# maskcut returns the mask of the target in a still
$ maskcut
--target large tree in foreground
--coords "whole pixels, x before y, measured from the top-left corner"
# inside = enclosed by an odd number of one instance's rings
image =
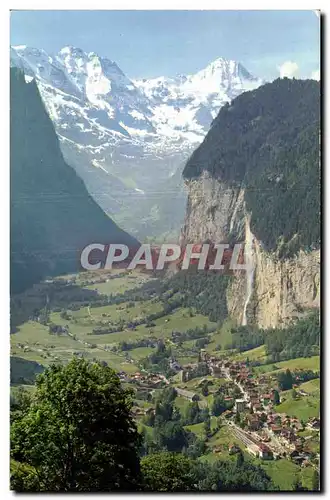
[[[98,363],[90,363],[81,359],[73,359],[66,367],[53,365],[38,377],[36,392],[29,407],[12,425],[11,439],[12,457],[15,461],[32,466],[38,478],[38,486],[33,488],[42,491],[57,492],[82,491],[133,491],[139,489],[140,475],[138,451],[139,437],[136,426],[130,412],[132,403],[130,391],[123,389],[117,375],[113,370]]]
[[[142,458],[141,463],[141,468],[144,480],[144,490],[158,492],[178,492],[197,491],[197,486],[198,478],[196,474],[197,472],[195,461],[181,454],[177,453],[162,452],[149,455]]]

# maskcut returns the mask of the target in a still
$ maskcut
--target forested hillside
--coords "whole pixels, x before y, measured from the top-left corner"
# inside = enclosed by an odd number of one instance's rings
[[[251,230],[267,249],[272,250],[281,246],[281,255],[291,255],[300,248],[309,249],[318,247],[320,239],[320,151],[319,138],[320,116],[320,84],[313,80],[298,80],[285,78],[276,80],[250,92],[242,94],[221,109],[203,143],[192,155],[185,168],[183,174],[186,179],[198,178],[205,170],[222,182],[228,184],[228,189],[244,187],[247,210],[252,213]]]
[[[10,126],[11,134],[10,147],[11,167],[11,292],[21,291],[46,276],[51,274],[75,271],[79,268],[79,256],[82,249],[88,244],[96,242],[103,243],[123,243],[133,246],[137,244],[136,240],[120,229],[101,209],[89,195],[83,182],[71,167],[64,162],[54,127],[45,110],[35,81],[26,84],[23,72],[15,68],[11,68]]]

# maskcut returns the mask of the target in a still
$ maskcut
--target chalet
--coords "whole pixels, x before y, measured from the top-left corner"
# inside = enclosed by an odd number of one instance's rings
[[[197,394],[190,391],[185,390],[178,388],[176,388],[177,393],[180,397],[181,396],[190,401],[197,401],[200,399],[198,395]]]
[[[235,408],[236,412],[242,412],[246,409],[245,408],[246,403],[244,399],[236,399],[235,402]]]
[[[234,367],[230,367],[229,369],[229,373],[231,377],[233,377],[237,375],[238,371],[238,369]]]
[[[259,400],[257,399],[259,398],[251,398],[250,401],[250,407],[252,407],[259,406],[260,404]]]
[[[222,376],[222,369],[220,367],[216,366],[211,366],[210,371],[212,376],[217,378],[221,378]]]
[[[295,444],[295,449],[294,451],[298,453],[302,451],[303,450],[303,446],[304,446],[302,442],[301,441],[297,441]]]
[[[232,443],[229,447],[229,454],[232,455],[240,452],[241,451],[239,447],[237,445],[233,444]]]
[[[250,387],[247,387],[246,391],[250,399],[257,399],[258,401],[258,393],[256,389],[253,386],[251,387],[251,381],[248,382],[250,382],[249,385]]]
[[[292,428],[296,430],[298,432],[304,430],[304,426],[298,421],[293,421],[295,422],[291,422],[291,424]]]
[[[251,444],[247,446],[247,451],[256,457],[260,456],[259,455],[259,446],[258,446],[255,444]]]
[[[313,430],[320,430],[320,419],[315,417],[313,418],[312,418],[308,421],[307,426],[308,427]]]
[[[293,429],[282,429],[280,435],[282,438],[286,440],[290,444],[296,441],[296,438],[297,440],[295,433],[291,430]]]
[[[235,379],[237,383],[245,383],[247,381],[248,377],[248,375],[244,373],[238,373]]]
[[[200,352],[200,360],[203,361],[208,361],[210,356],[208,352],[204,349],[201,349]]]
[[[260,419],[257,415],[251,414],[253,415],[248,414],[246,418],[247,419],[247,423],[248,429],[254,431],[258,430],[261,426],[261,423]]]
[[[258,446],[259,448],[259,457],[264,460],[272,460],[273,458],[273,453],[268,446],[262,443]]]
[[[281,431],[282,433],[282,428],[279,426],[274,425],[270,425],[270,431],[275,435],[280,435]]]

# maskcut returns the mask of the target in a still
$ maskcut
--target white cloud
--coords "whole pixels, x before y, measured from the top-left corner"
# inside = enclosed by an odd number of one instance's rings
[[[319,69],[314,71],[313,71],[310,78],[315,80],[320,81],[320,71]]]
[[[285,77],[292,78],[297,76],[299,69],[299,67],[297,63],[292,61],[285,61],[282,65],[278,66],[278,69],[280,73],[281,78]]]

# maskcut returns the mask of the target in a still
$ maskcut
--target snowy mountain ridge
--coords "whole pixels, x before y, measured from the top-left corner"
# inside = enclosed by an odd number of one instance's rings
[[[179,139],[197,144],[203,138],[212,120],[217,115],[220,106],[229,101],[241,92],[255,88],[263,82],[254,77],[239,63],[220,58],[210,63],[207,67],[193,75],[184,75],[173,78],[162,77],[146,80],[130,80],[121,70],[116,63],[93,52],[86,53],[78,47],[63,47],[56,56],[47,54],[44,50],[21,46],[11,47],[11,60],[24,69],[27,75],[36,78],[46,105],[51,113],[53,121],[57,127],[66,129],[64,119],[69,112],[67,107],[76,108],[77,98],[80,102],[82,122],[80,126],[81,130],[86,129],[86,120],[90,122],[86,132],[92,132],[96,126],[100,128],[101,136],[107,130],[134,139],[149,135],[153,138],[151,146],[159,149],[162,145],[162,137],[171,138],[175,143]],[[66,95],[70,96],[72,102],[68,105],[69,100]],[[69,132],[64,132],[64,138]]]
[[[86,183],[88,190],[105,211],[112,215],[124,211],[128,214],[133,203],[155,191],[158,184],[163,182],[179,168],[197,145],[201,143],[220,108],[241,93],[258,87],[263,81],[252,76],[239,62],[218,58],[203,69],[192,75],[180,75],[174,78],[161,77],[149,79],[133,80],[127,77],[116,63],[93,52],[85,52],[80,48],[69,46],[64,47],[56,54],[49,54],[42,49],[20,45],[11,47],[11,65],[23,68],[27,80],[35,78],[47,110],[54,124],[66,161],[73,166]]]

